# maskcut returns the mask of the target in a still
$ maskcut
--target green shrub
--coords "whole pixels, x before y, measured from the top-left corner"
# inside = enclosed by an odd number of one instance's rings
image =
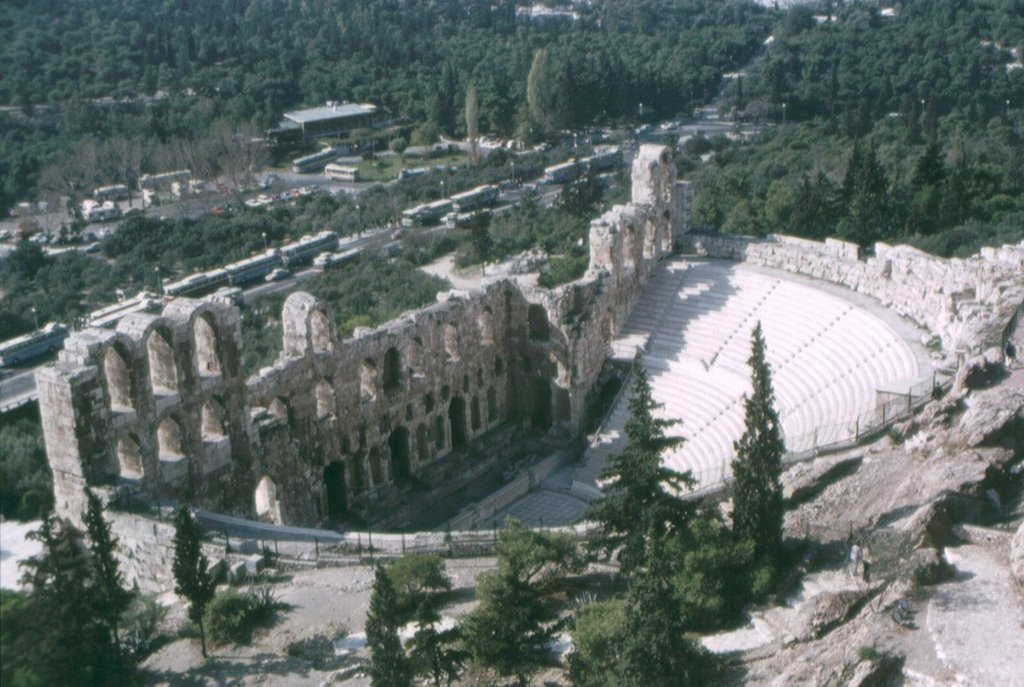
[[[414,553],[403,555],[385,569],[397,595],[397,605],[402,618],[409,618],[423,602],[437,597],[439,593],[451,590],[451,582],[446,574],[443,560],[438,555]]]
[[[241,592],[229,590],[216,596],[206,609],[205,622],[209,636],[216,643],[226,643],[247,644],[251,639],[254,629],[269,619],[278,605],[269,588],[265,587],[255,592]]]
[[[167,609],[159,604],[153,597],[139,594],[135,596],[127,610],[121,616],[120,625],[123,630],[122,643],[125,648],[138,657],[145,656],[154,649],[158,638],[159,626],[167,613]]]

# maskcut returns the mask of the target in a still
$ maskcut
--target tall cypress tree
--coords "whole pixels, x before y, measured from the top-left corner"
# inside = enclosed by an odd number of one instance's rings
[[[114,554],[118,540],[112,536],[110,526],[103,518],[102,505],[99,499],[91,490],[87,490],[88,505],[84,518],[92,555],[91,560],[95,582],[99,614],[111,637],[116,655],[120,660],[120,645],[118,633],[118,620],[130,605],[132,596],[124,587],[124,581]]]
[[[776,556],[781,543],[784,513],[781,479],[782,459],[785,450],[778,415],[774,407],[774,397],[770,370],[765,358],[765,346],[760,321],[753,331],[751,356],[748,361],[752,372],[752,396],[745,398],[745,430],[734,446],[738,457],[732,462],[733,482],[733,530],[737,538],[751,540],[758,555]]]
[[[603,496],[591,504],[584,518],[600,524],[601,530],[591,544],[592,549],[610,554],[617,550],[622,573],[626,575],[645,565],[649,549],[656,540],[661,540],[672,534],[685,532],[694,511],[693,505],[679,498],[680,494],[693,486],[694,481],[690,472],[680,473],[661,464],[661,451],[682,442],[682,437],[667,437],[664,430],[678,422],[654,417],[653,411],[660,406],[654,400],[645,370],[634,360],[632,395],[629,402],[630,416],[625,425],[626,445],[623,452],[609,456],[599,478],[606,483]]]
[[[202,553],[199,529],[187,507],[183,506],[176,515],[175,524],[176,528],[174,540],[175,552],[173,564],[173,572],[175,580],[175,592],[189,601],[188,617],[199,626],[203,657],[207,656],[203,618],[206,607],[215,596],[215,582],[209,570],[208,558]]]
[[[367,642],[371,652],[370,676],[372,687],[407,687],[412,684],[413,672],[412,665],[403,648],[399,634],[401,623],[399,616],[397,594],[383,566],[378,565],[375,572],[375,580],[365,627]]]

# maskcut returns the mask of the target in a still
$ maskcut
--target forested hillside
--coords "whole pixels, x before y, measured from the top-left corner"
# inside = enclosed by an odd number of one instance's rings
[[[9,38],[0,44],[0,102],[22,109],[0,116],[0,210],[39,191],[40,169],[80,138],[142,137],[147,143],[196,136],[218,119],[271,127],[285,109],[332,99],[379,103],[413,124],[446,133],[459,133],[466,86],[476,86],[481,131],[540,135],[542,131],[637,114],[641,102],[646,117],[670,116],[705,100],[718,89],[721,74],[749,60],[769,32],[772,20],[768,12],[747,1],[679,0],[600,1],[579,8],[579,21],[539,25],[516,21],[513,0],[372,1],[296,0],[213,0],[198,2],[135,0],[13,0],[0,9],[0,26]],[[536,108],[527,108],[527,81],[539,49],[544,48],[533,82]]]
[[[970,253],[983,244],[1020,239],[1024,231],[1024,73],[1020,65],[1024,34],[1024,4],[1013,0],[978,2],[940,1],[895,3],[885,15],[874,4],[853,3],[795,7],[775,27],[774,38],[746,78],[732,83],[723,100],[743,116],[781,124],[747,144],[708,141],[691,147],[693,153],[716,149],[713,159],[694,173],[698,188],[697,222],[738,233],[793,233],[815,238],[837,235],[866,245],[876,240],[909,241],[939,254]]]

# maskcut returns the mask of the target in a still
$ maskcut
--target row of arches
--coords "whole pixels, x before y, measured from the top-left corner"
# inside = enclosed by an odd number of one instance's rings
[[[187,442],[180,417],[175,414],[169,414],[161,419],[156,430],[156,451],[158,460],[166,462],[176,462],[188,457]],[[218,444],[229,439],[229,422],[226,408],[222,400],[216,397],[211,397],[204,402],[201,409],[199,427],[201,441],[205,444]],[[143,458],[143,444],[137,434],[129,432],[119,438],[116,447],[119,471],[122,477],[133,479],[139,479],[145,476],[145,462]]]
[[[172,333],[166,325],[159,325],[151,329],[145,340],[145,347],[150,387],[155,395],[169,395],[179,392],[182,377],[175,353]],[[102,365],[112,410],[119,412],[136,410],[138,399],[138,383],[137,374],[133,374],[133,358],[128,349],[121,341],[115,341],[104,350]],[[193,359],[199,377],[216,377],[222,374],[222,353],[220,341],[211,314],[205,312],[193,320]]]

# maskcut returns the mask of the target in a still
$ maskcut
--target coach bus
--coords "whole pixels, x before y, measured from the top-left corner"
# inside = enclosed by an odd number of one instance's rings
[[[357,248],[353,248],[344,251],[332,253],[324,253],[318,256],[314,261],[313,266],[319,269],[328,269],[344,265],[354,261],[358,258],[360,250]]]
[[[451,200],[456,210],[463,213],[482,207],[494,204],[499,199],[499,190],[497,186],[493,185],[485,185],[460,193],[451,196]]]
[[[298,158],[292,161],[292,168],[294,173],[310,173],[321,170],[329,163],[334,161],[338,156],[334,148],[327,148],[316,153]]]
[[[93,192],[93,198],[98,202],[127,200],[129,197],[129,190],[127,186],[123,184],[112,185],[96,188]]]
[[[178,281],[163,285],[164,294],[175,297],[198,294],[227,284],[229,280],[228,272],[224,269],[217,269],[206,272],[193,274]]]
[[[443,217],[453,209],[453,201],[449,199],[443,199],[433,202],[424,204],[407,209],[402,213],[402,225],[406,227],[422,226],[438,222]]]
[[[325,168],[325,173],[328,179],[333,180],[347,182],[355,182],[359,180],[359,172],[358,167],[341,165],[334,163],[328,163]]]
[[[596,173],[608,171],[614,168],[622,163],[622,156],[621,151],[617,148],[610,149],[598,152],[582,161],[586,166],[590,173]]]
[[[284,265],[289,267],[309,261],[319,254],[337,249],[338,245],[338,237],[336,233],[331,231],[325,231],[313,236],[305,236],[294,242],[281,247],[280,254]]]
[[[280,254],[277,249],[269,249],[265,253],[227,265],[223,268],[228,273],[230,284],[234,286],[248,283],[263,278],[273,270],[284,265]]]
[[[63,347],[63,343],[69,334],[67,327],[58,323],[48,323],[42,328],[34,332],[0,343],[0,366],[10,366],[57,350]]]
[[[136,297],[93,311],[87,317],[87,322],[89,327],[106,328],[113,327],[124,317],[135,312],[152,312],[160,308],[160,300],[150,293],[143,292]]]
[[[573,181],[579,176],[584,167],[577,161],[570,161],[550,166],[545,168],[544,173],[543,182],[550,184],[561,184]]]

